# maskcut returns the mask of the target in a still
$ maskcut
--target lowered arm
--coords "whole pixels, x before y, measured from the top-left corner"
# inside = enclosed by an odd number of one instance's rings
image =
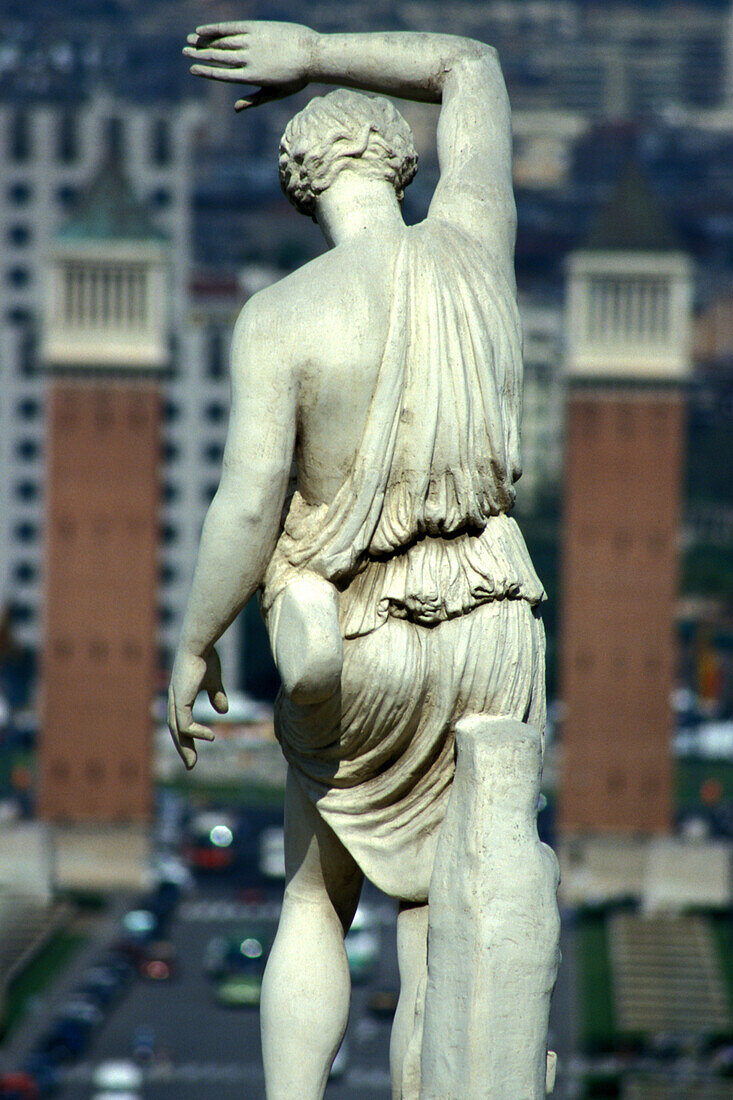
[[[168,719],[173,739],[186,766],[192,767],[197,757],[193,738],[213,739],[210,731],[192,720],[192,706],[200,690],[207,690],[214,706],[223,713],[227,706],[218,660],[213,646],[260,585],[277,540],[294,447],[296,430],[296,384],[266,313],[254,299],[243,311],[235,329],[232,351],[232,406],[220,484],[205,519],[194,579],[173,669],[169,694]]]

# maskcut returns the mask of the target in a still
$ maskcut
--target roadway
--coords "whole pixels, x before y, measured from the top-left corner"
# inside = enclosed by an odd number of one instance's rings
[[[264,880],[252,869],[256,862],[251,848],[241,853],[239,866],[228,872],[210,872],[198,875],[196,892],[180,901],[166,936],[176,949],[177,963],[173,978],[158,982],[136,977],[121,999],[108,1010],[83,1058],[64,1069],[58,1100],[89,1100],[94,1094],[91,1077],[100,1063],[109,1059],[132,1059],[135,1034],[143,1027],[154,1036],[154,1054],[143,1070],[142,1100],[259,1100],[264,1097],[257,1008],[227,1008],[215,1001],[214,984],[203,971],[205,948],[213,936],[236,934],[248,920],[275,930],[281,893],[280,883]],[[388,1058],[391,1018],[377,1017],[368,1006],[369,995],[377,990],[398,988],[395,940],[396,906],[367,883],[364,895],[378,914],[381,948],[375,971],[367,984],[355,984],[346,1039],[349,1054],[343,1075],[329,1082],[325,1100],[390,1100]],[[557,1100],[578,1095],[567,1077],[563,1082],[562,1063],[567,1067],[574,1044],[574,1003],[572,947],[564,934],[565,959],[553,1007],[550,1044],[562,1055]],[[94,945],[83,952],[85,966],[115,937],[122,906],[120,898],[103,924],[104,935],[94,936]],[[50,993],[47,1012],[60,1002],[78,977],[80,966],[74,964]]]

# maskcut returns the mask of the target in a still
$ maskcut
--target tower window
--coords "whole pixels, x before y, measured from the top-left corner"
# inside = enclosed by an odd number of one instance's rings
[[[123,649],[124,658],[128,661],[132,662],[139,661],[142,655],[142,647],[138,641],[134,639],[127,639],[124,644]]]
[[[60,205],[62,205],[65,209],[71,206],[76,202],[78,195],[78,190],[76,187],[69,185],[62,185],[57,191],[57,199]]]
[[[607,778],[607,789],[610,794],[618,794],[625,788],[626,779],[623,773],[619,771],[612,771]]]
[[[23,542],[30,542],[36,539],[37,535],[37,528],[35,524],[30,522],[25,521],[18,524],[15,530],[16,537]]]
[[[149,424],[148,411],[145,402],[138,398],[135,399],[129,412],[129,422],[131,427],[135,430],[141,431]]]
[[[51,773],[55,780],[63,782],[69,779],[69,766],[67,761],[59,758],[56,758],[51,765]]]
[[[214,443],[207,446],[204,450],[204,456],[209,462],[221,463],[223,456],[223,446],[219,443]]]
[[[55,639],[53,646],[53,650],[55,655],[61,660],[66,660],[70,659],[73,653],[73,645],[70,639],[65,637]]]
[[[153,121],[151,132],[151,159],[154,164],[161,167],[167,166],[172,161],[171,135],[170,124],[166,118],[158,118]]]
[[[19,458],[28,461],[37,457],[39,452],[39,444],[35,439],[29,438],[25,438],[18,441],[16,447],[16,451]]]
[[[36,482],[26,480],[19,482],[16,486],[16,495],[18,499],[24,502],[31,502],[36,500],[38,496],[38,486]]]
[[[18,402],[17,407],[18,414],[25,419],[33,419],[37,417],[40,411],[40,402],[34,398],[26,398]]]
[[[55,525],[57,534],[63,539],[69,539],[73,537],[76,532],[76,525],[74,520],[69,516],[59,516],[56,521]]]
[[[31,563],[26,561],[22,561],[15,566],[14,573],[14,578],[17,583],[24,584],[33,582],[37,577],[37,568]]]
[[[206,415],[207,419],[213,422],[219,422],[223,420],[226,414],[226,407],[220,402],[210,402],[206,408]]]
[[[10,269],[7,274],[7,281],[13,288],[22,289],[28,285],[30,278],[30,274],[28,269],[23,267],[16,267]]]
[[[207,372],[210,378],[217,379],[221,379],[225,377],[226,373],[226,353],[224,337],[220,328],[213,327],[209,329],[207,336],[208,349],[207,364]]]
[[[113,412],[113,408],[108,396],[101,392],[97,397],[95,404],[94,417],[95,426],[98,431],[106,431],[112,426],[114,417]]]
[[[104,143],[109,157],[114,160],[121,161],[123,156],[124,136],[124,129],[123,120],[118,117],[110,117],[105,121],[104,128]]]
[[[86,763],[85,772],[88,780],[91,782],[96,784],[102,781],[104,774],[104,767],[101,761],[97,760],[91,760]]]
[[[91,640],[89,644],[89,657],[96,663],[100,663],[106,660],[108,656],[109,648],[106,641],[102,638],[96,637]]]
[[[31,622],[34,617],[34,609],[30,604],[18,602],[13,604],[12,611],[12,615],[15,622],[19,624],[23,624]]]
[[[25,205],[30,199],[32,191],[29,185],[22,182],[11,185],[8,189],[8,198],[10,202],[16,205]]]
[[[56,152],[57,160],[63,163],[70,163],[78,158],[78,136],[75,114],[67,111],[62,113],[59,120],[56,138],[57,142]]]
[[[20,366],[21,372],[25,375],[29,375],[33,373],[37,366],[38,359],[37,355],[38,347],[38,340],[35,325],[30,322],[25,326],[20,343]]]
[[[23,110],[16,110],[11,117],[9,128],[8,155],[11,160],[18,162],[26,162],[30,157],[31,151],[30,119],[27,112]]]
[[[10,227],[7,235],[8,241],[12,246],[21,247],[27,245],[31,238],[31,233],[29,227],[24,224],[17,224]]]

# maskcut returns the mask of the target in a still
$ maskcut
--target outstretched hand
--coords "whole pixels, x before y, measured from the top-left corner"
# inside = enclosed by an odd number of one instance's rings
[[[196,62],[191,67],[192,74],[221,81],[255,85],[257,90],[235,103],[235,110],[242,110],[285,97],[303,89],[308,84],[313,49],[317,36],[316,32],[299,24],[268,21],[248,21],[223,23],[200,26],[189,38],[183,54]]]
[[[188,770],[195,765],[197,758],[195,739],[214,741],[213,730],[193,719],[193,705],[200,690],[206,690],[212,705],[219,714],[227,713],[229,704],[222,682],[220,661],[217,652],[212,648],[207,659],[179,649],[176,655],[169,689],[167,719],[170,732],[176,748]]]

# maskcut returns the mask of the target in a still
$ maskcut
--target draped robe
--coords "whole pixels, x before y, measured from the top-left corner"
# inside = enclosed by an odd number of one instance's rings
[[[509,714],[544,725],[544,635],[535,611],[544,594],[515,521],[509,515],[520,473],[521,333],[515,294],[488,246],[438,217],[406,230],[396,256],[387,340],[361,439],[351,470],[331,502],[312,506],[296,490],[287,506],[282,530],[265,578],[261,601],[272,641],[276,633],[278,598],[294,578],[309,572],[337,589],[345,656],[340,691],[318,706],[299,706],[282,694],[276,706],[276,732],[298,781],[369,877],[388,893],[423,901],[426,895],[434,846],[453,775],[453,724],[465,712]]]

